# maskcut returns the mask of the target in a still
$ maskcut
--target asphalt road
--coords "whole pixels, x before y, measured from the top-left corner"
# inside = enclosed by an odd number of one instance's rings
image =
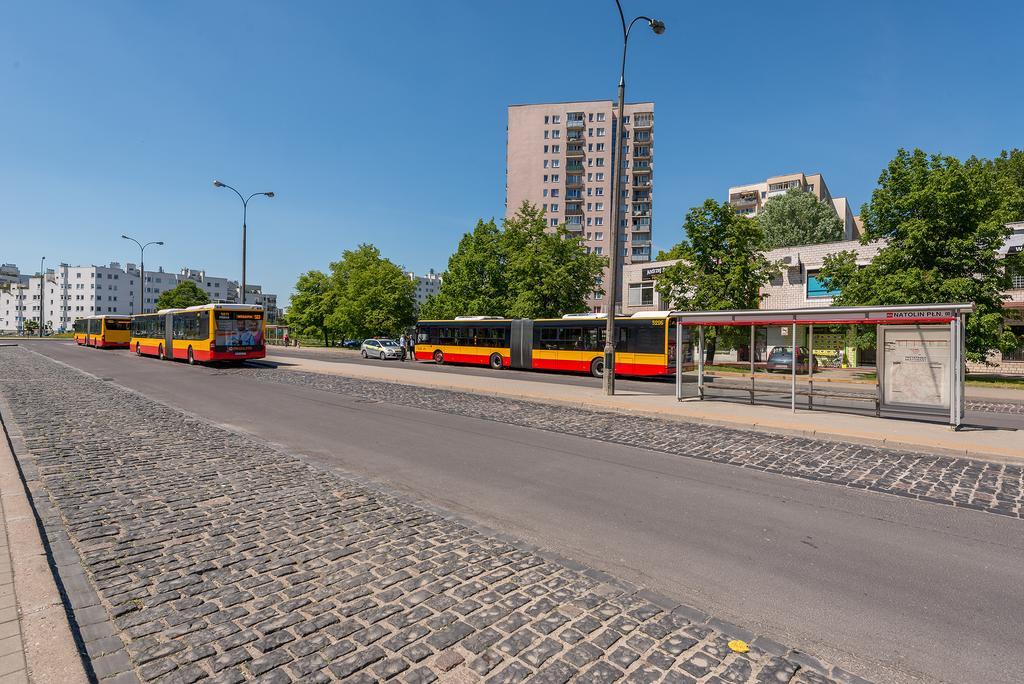
[[[85,349],[63,342],[26,343],[28,347],[211,420],[257,435],[320,463],[369,476],[468,517],[652,589],[877,681],[1018,682],[1024,679],[1024,663],[1020,660],[1021,590],[1024,585],[1024,536],[1020,520],[838,487],[595,441],[423,410],[362,401],[295,386],[261,382],[211,369],[136,357],[126,352]]]

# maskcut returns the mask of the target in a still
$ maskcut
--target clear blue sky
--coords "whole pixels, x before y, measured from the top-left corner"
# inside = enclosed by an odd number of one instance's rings
[[[38,2],[13,0],[0,7],[0,257],[33,272],[44,253],[50,264],[136,260],[135,247],[117,237],[122,233],[168,242],[148,253],[148,265],[190,266],[237,278],[240,271],[240,206],[235,196],[210,184],[217,177],[247,192],[274,190],[278,197],[250,204],[249,280],[285,296],[301,271],[325,267],[345,249],[371,241],[394,261],[416,271],[444,267],[460,236],[479,218],[503,215],[505,114],[508,103],[614,98],[619,56],[618,18],[612,0],[317,2]],[[728,186],[790,171],[823,172],[834,195],[849,197],[855,208],[868,199],[880,171],[900,145],[968,157],[1024,145],[1024,57],[1019,38],[1024,2],[923,1],[778,4],[624,0],[628,11],[664,18],[667,34],[636,33],[631,44],[628,99],[656,101],[655,248],[676,243],[685,209],[711,196],[724,200]]]

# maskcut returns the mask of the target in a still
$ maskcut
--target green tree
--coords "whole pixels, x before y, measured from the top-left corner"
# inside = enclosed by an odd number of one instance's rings
[[[831,204],[820,200],[811,193],[796,189],[791,189],[786,193],[769,200],[757,218],[764,237],[764,249],[839,241],[844,236],[844,224],[837,214]]]
[[[567,313],[587,311],[586,300],[590,293],[600,289],[595,285],[607,262],[603,256],[589,254],[579,238],[562,226],[550,231],[543,211],[525,201],[514,215],[504,220],[500,230],[493,221],[479,221],[475,229],[463,237],[455,254],[451,257],[438,295],[425,303],[421,317],[444,319],[462,315],[484,315],[531,318],[557,317]]]
[[[38,322],[34,319],[29,319],[24,322],[23,326],[23,330],[26,335],[31,335],[38,332]]]
[[[686,238],[671,249],[658,255],[658,260],[679,259],[659,276],[656,288],[675,310],[704,311],[757,308],[760,298],[760,288],[777,273],[777,266],[763,257],[763,236],[756,220],[737,215],[731,204],[708,199],[700,206],[691,208],[686,215],[683,228]],[[713,330],[707,337],[706,362],[712,363],[719,336],[725,344],[735,341],[735,330]]]
[[[194,282],[189,279],[181,282],[170,290],[163,292],[156,301],[156,309],[184,308],[210,303],[208,295]]]
[[[424,302],[419,315],[424,319],[449,319],[463,315],[504,315],[507,309],[508,279],[504,263],[504,250],[501,231],[493,220],[485,222],[481,218],[473,230],[462,237],[455,253],[451,256],[438,293]]]
[[[328,326],[327,319],[333,308],[334,298],[329,277],[320,270],[312,270],[301,275],[296,282],[295,291],[291,298],[287,319],[287,324],[300,334],[321,336],[325,346],[330,346],[330,337],[335,331]]]
[[[398,266],[380,255],[380,251],[371,244],[361,244],[354,250],[346,250],[339,261],[331,263],[330,288],[333,300],[330,312],[325,324],[348,337],[363,338],[382,334],[395,335],[415,322],[415,285]]]
[[[851,251],[828,256],[820,275],[826,286],[839,292],[833,301],[837,305],[883,305],[974,302],[977,311],[968,317],[966,335],[967,358],[983,362],[990,349],[1011,350],[1018,344],[1014,335],[1003,326],[1002,292],[1011,286],[1008,270],[1019,266],[1019,258],[1000,259],[997,252],[1010,232],[1003,224],[1024,217],[1024,186],[1016,185],[1011,174],[994,162],[972,158],[964,163],[953,157],[901,149],[880,176],[870,202],[861,209],[865,232],[862,242],[885,239],[886,245],[868,266],[858,267]]]

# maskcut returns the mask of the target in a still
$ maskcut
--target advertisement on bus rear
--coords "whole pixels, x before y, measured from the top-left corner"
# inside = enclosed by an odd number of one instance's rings
[[[220,351],[248,351],[262,349],[264,344],[263,331],[263,312],[216,311],[216,327],[214,345]]]

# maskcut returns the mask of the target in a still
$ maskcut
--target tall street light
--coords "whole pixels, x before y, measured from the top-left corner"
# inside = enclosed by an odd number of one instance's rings
[[[619,239],[620,223],[619,210],[622,188],[622,161],[624,157],[622,152],[625,82],[624,78],[628,40],[631,29],[638,20],[646,21],[653,32],[659,36],[665,32],[665,24],[661,21],[643,15],[635,17],[627,26],[620,0],[615,0],[620,16],[623,35],[622,59],[618,89],[618,111],[614,144],[612,180],[613,194],[611,204],[612,225],[610,234],[611,242],[609,273],[609,283],[605,283],[606,337],[604,356],[603,389],[607,395],[615,395],[615,306],[618,287],[618,280],[620,252]]]
[[[142,244],[137,240],[126,235],[122,234],[121,238],[134,242],[140,247],[140,283],[139,314],[144,313],[144,284],[145,280],[144,271],[144,252],[145,248],[151,245],[164,245],[164,241],[153,241]]]
[[[45,256],[42,256],[40,264],[40,297],[39,320],[39,329],[38,334],[40,338],[42,338],[45,318],[44,317],[44,295],[45,273],[44,268]]]
[[[260,192],[254,193],[246,198],[236,189],[218,180],[214,180],[213,185],[219,188],[224,187],[234,191],[242,202],[243,206],[243,223],[242,246],[242,276],[241,285],[240,302],[244,305],[246,297],[246,238],[247,228],[246,224],[247,204],[253,197],[261,195],[270,198],[275,196],[274,192]]]

